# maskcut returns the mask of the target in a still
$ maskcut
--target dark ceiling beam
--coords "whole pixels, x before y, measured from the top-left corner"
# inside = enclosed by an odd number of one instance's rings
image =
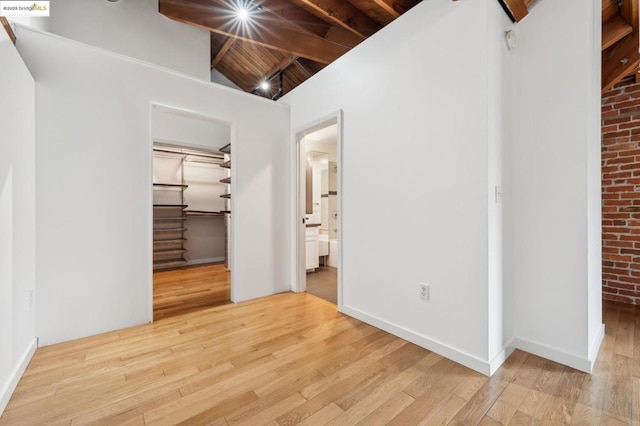
[[[303,5],[313,10],[325,19],[338,25],[346,29],[363,38],[369,37],[380,29],[382,26],[347,1],[341,0],[294,0],[295,2]]]
[[[401,15],[401,12],[397,11],[394,7],[395,3],[391,0],[374,0],[375,3],[381,8],[395,19]]]
[[[235,42],[234,38],[229,37],[218,52],[216,54],[214,58],[212,59],[211,64],[211,69],[213,70],[215,68]]]
[[[622,5],[619,9],[619,12],[622,18],[631,25],[634,30],[638,29],[639,20],[638,5],[638,0],[623,0]]]
[[[265,10],[310,33],[323,37],[329,29],[330,25],[326,22],[309,12],[296,5],[288,0],[262,0],[258,2]]]
[[[257,88],[263,80],[270,81],[274,77],[280,73],[286,70],[289,66],[295,62],[297,58],[294,56],[285,57],[285,58],[265,73],[264,78],[257,82],[254,87]]]
[[[365,38],[344,29],[340,27],[335,26],[331,26],[328,31],[324,36],[325,39],[351,48],[354,47],[364,40]]]
[[[296,61],[296,65],[298,65],[302,67],[306,70],[313,75],[321,71],[325,66],[325,65],[314,62],[304,58],[298,58]]]
[[[524,0],[498,0],[505,11],[509,17],[513,22],[518,22],[528,15],[528,9],[526,4]]]
[[[0,17],[0,23],[7,33],[14,45],[16,42],[16,37],[11,26],[6,17]]]
[[[618,15],[603,24],[602,29],[602,41],[601,50],[605,50],[612,46],[632,32],[633,32],[633,27],[625,19]]]
[[[160,13],[171,19],[203,28],[210,31],[257,44],[323,63],[330,63],[348,51],[349,48],[308,33],[266,11],[260,11],[255,18],[253,25],[244,25],[234,20],[234,11],[229,7],[228,2],[221,0],[206,1],[202,0],[159,0],[159,9]]]
[[[335,27],[312,13],[288,0],[262,0],[258,2],[265,10],[297,27],[302,30],[329,40],[352,48],[365,38],[359,36],[355,38],[353,33],[342,28]],[[326,36],[331,34],[331,39]]]
[[[639,45],[639,36],[638,29],[607,50],[603,55],[602,62],[603,66],[602,73],[602,93],[606,92],[625,77],[634,71],[640,63],[640,55],[638,51]]]
[[[309,70],[302,64],[297,60],[295,62],[294,60],[294,65],[304,73],[307,78],[309,78],[313,76],[313,73]]]

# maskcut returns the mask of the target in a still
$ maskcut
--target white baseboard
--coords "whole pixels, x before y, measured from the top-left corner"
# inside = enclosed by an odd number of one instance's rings
[[[514,346],[521,350],[535,355],[573,368],[591,374],[593,362],[585,358],[578,355],[569,353],[531,340],[516,337],[514,340]]]
[[[18,383],[30,362],[37,348],[37,338],[34,338],[30,345],[27,349],[0,392],[0,416],[3,413]]]
[[[493,375],[502,365],[506,360],[513,352],[516,349],[513,339],[502,348],[502,349],[489,363],[489,376]]]
[[[343,305],[340,310],[341,312],[392,334],[436,353],[487,376],[491,374],[491,364],[471,355],[451,347],[443,343],[426,337],[400,326],[374,316],[368,314],[349,306]],[[506,349],[500,353],[504,352],[505,360],[507,351]],[[494,358],[498,367],[497,360],[499,358]]]
[[[341,312],[434,352],[456,362],[487,376],[493,375],[500,367],[514,350],[518,349],[573,368],[584,372],[591,373],[604,336],[604,324],[600,329],[593,343],[588,359],[574,354],[568,353],[534,341],[517,337],[512,340],[495,356],[488,363],[474,356],[454,348],[446,344],[419,334],[398,325],[368,314],[352,307],[344,305],[340,308]]]
[[[191,260],[187,263],[190,265],[196,265],[210,263],[217,263],[224,262],[225,258],[226,257],[216,257],[214,258],[199,259]]]
[[[590,373],[592,372],[602,343],[605,336],[605,325],[602,323],[595,338],[589,353]]]

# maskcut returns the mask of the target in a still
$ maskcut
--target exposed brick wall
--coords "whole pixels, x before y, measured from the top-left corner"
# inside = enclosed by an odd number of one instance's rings
[[[640,305],[640,84],[635,84],[635,79],[629,79],[620,83],[602,97],[602,162],[603,276],[603,295],[604,299]]]

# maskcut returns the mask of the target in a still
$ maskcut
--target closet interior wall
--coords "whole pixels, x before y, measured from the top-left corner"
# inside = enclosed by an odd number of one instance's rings
[[[224,161],[223,153],[169,147],[159,144],[154,144],[153,162],[154,184],[153,196],[154,210],[154,270],[209,263],[226,262],[226,251],[227,229],[225,215],[226,199],[222,197],[227,191],[227,185],[221,182],[228,176],[228,170],[220,166]]]

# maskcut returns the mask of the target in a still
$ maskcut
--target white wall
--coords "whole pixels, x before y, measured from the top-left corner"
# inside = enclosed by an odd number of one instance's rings
[[[288,290],[290,286],[290,259],[280,254],[290,251],[288,164],[289,110],[282,105],[164,70],[62,38],[19,27],[20,52],[37,82],[37,206],[38,290],[40,300],[47,300],[37,311],[37,330],[43,344],[49,344],[151,321],[151,239],[152,217],[151,104],[160,104],[215,118],[231,124],[234,191],[233,210],[235,247],[232,294],[234,300],[239,301]]]
[[[488,174],[488,13],[505,13],[487,5],[489,0],[458,2],[431,0],[421,3],[280,100],[292,106],[292,128],[297,130],[340,109],[344,112],[342,236],[343,311],[433,349],[480,371],[488,372]],[[431,284],[431,299],[428,303],[419,298],[418,282]],[[291,144],[291,159],[296,158]]]
[[[238,86],[217,70],[213,69],[211,72],[211,81],[218,84],[235,89],[239,90],[243,90]]]
[[[514,346],[583,370],[590,370],[601,336],[599,170],[599,5],[575,0],[554,4],[540,1],[524,21],[512,27],[495,1],[457,2],[434,0],[422,3],[280,100],[292,107],[293,132],[341,108],[344,112],[343,177],[343,311],[489,374],[497,369]],[[424,303],[418,297],[417,282],[431,284],[431,301]],[[516,33],[516,50],[507,51],[504,32],[513,27]],[[503,186],[503,200],[496,200],[496,187]]]
[[[515,27],[517,47],[514,51],[513,127],[510,186],[504,191],[510,202],[512,229],[509,252],[513,253],[514,317],[518,347],[584,370],[591,369],[593,358],[590,354],[597,346],[602,330],[600,280],[600,135],[599,131],[600,91],[600,1],[567,0],[560,2],[537,1],[529,16]]]
[[[0,415],[4,409],[36,346],[35,318],[34,307],[30,302],[29,292],[35,289],[35,188],[35,83],[5,31],[0,31],[0,91],[2,98],[0,105]]]
[[[160,106],[156,106],[152,112],[152,135],[155,141],[164,142],[170,142],[179,145],[189,147],[197,147],[212,150],[217,150],[230,142],[231,136],[231,127],[228,123],[212,121],[206,117],[191,116],[180,111],[170,109]]]
[[[115,2],[104,0],[53,0],[51,4],[50,17],[46,19],[46,30],[58,35],[129,56],[160,66],[186,73],[206,81],[210,81],[210,34],[205,30],[171,20],[158,13],[158,0],[126,0]]]
[[[491,372],[494,372],[510,353],[510,344],[513,338],[513,327],[509,319],[509,313],[511,306],[509,281],[505,279],[506,270],[504,243],[505,232],[504,213],[505,202],[503,197],[505,166],[504,150],[510,138],[510,105],[512,70],[512,55],[507,46],[505,33],[513,26],[497,1],[488,1],[487,6],[488,38],[488,75],[489,81],[487,94],[489,119],[488,140],[488,178],[487,182],[488,212],[488,306],[488,359],[491,364]]]

